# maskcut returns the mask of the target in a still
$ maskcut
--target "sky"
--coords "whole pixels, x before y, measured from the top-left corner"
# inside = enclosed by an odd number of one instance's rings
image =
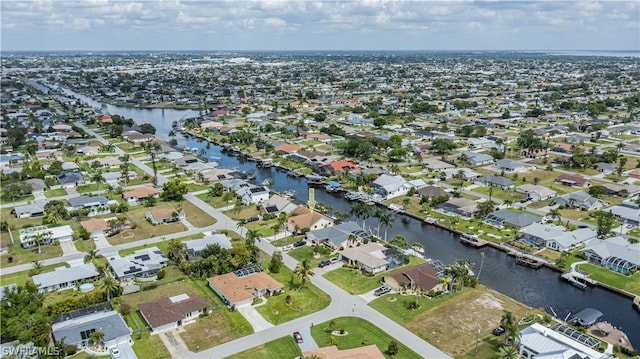
[[[0,4],[0,51],[36,50],[50,51],[147,50],[631,50],[640,51],[640,1],[554,1],[488,1],[403,1],[399,0],[303,1],[272,1],[147,0],[143,1],[99,0],[2,0]]]

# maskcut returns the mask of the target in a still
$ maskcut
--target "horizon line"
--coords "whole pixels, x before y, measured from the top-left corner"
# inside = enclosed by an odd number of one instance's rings
[[[343,52],[536,52],[565,51],[584,52],[588,51],[599,52],[636,52],[640,53],[640,49],[107,49],[66,49],[62,50],[46,49],[12,49],[8,50],[0,49],[0,53],[5,52],[306,52],[313,51],[326,52],[330,51]]]

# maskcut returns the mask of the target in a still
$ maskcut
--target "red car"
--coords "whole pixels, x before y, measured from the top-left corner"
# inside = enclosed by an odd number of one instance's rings
[[[293,336],[297,343],[302,343],[303,341],[303,339],[301,335],[298,331],[297,331],[293,333]]]

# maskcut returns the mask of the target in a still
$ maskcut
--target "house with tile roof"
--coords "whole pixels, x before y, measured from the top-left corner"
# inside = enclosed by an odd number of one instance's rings
[[[208,302],[200,296],[190,297],[186,294],[181,294],[170,297],[166,297],[151,301],[142,303],[138,305],[141,314],[151,329],[151,335],[157,334],[164,331],[177,328],[192,323],[210,306]]]
[[[541,201],[555,197],[557,192],[548,188],[544,186],[526,183],[520,186],[516,190],[516,192],[521,193],[527,195],[527,199],[531,201],[537,202]]]
[[[299,205],[295,210],[291,212],[289,217],[287,220],[287,231],[292,232],[296,232],[307,228],[311,230],[315,230],[328,227],[333,226],[334,221],[330,218],[322,214],[315,211],[311,211],[306,207]]]
[[[590,180],[579,174],[567,173],[562,173],[556,178],[556,182],[558,182],[564,185],[576,187],[584,187],[588,186]]]
[[[146,212],[145,218],[154,225],[176,222],[182,220],[187,217],[183,210],[179,214],[174,208],[158,208]]]
[[[208,281],[210,288],[219,295],[223,302],[230,308],[234,309],[242,306],[251,305],[253,301],[261,298],[267,295],[275,295],[282,291],[284,286],[266,273],[259,266],[252,266],[250,270],[243,270],[242,268],[233,272],[209,278]]]
[[[124,192],[122,194],[122,198],[129,204],[137,205],[146,199],[150,197],[159,198],[159,190],[153,187],[149,186],[139,187],[134,189],[130,191]]]
[[[427,293],[432,290],[441,290],[441,285],[440,280],[433,265],[429,263],[423,263],[388,274],[384,276],[384,283],[393,289],[399,291],[403,289],[403,282],[404,284],[404,288],[421,293]]]
[[[274,147],[273,152],[279,155],[288,155],[296,152],[302,149],[303,148],[299,145],[295,144],[281,144],[281,145]]]

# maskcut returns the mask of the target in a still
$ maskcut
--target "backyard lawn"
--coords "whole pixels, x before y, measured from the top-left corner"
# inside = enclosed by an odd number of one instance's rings
[[[330,337],[334,339],[337,347],[341,350],[349,349],[373,344],[377,346],[386,358],[394,358],[386,352],[390,342],[394,339],[399,345],[399,353],[394,357],[406,359],[422,357],[402,344],[401,340],[395,339],[381,329],[369,322],[363,319],[351,317],[340,317],[326,322],[320,323],[311,328],[311,333],[316,343],[320,346],[328,346],[331,342]],[[335,330],[339,331],[344,329],[346,335],[342,336],[332,335],[331,331]]]
[[[129,210],[126,214],[132,224],[136,223],[137,227],[136,229],[129,229],[117,235],[107,238],[110,244],[115,245],[158,236],[162,236],[178,232],[185,231],[186,227],[181,223],[177,222],[165,224],[153,225],[145,219],[146,212],[153,209],[171,207],[168,205],[164,204],[152,207],[141,207]]]
[[[259,215],[259,211],[256,207],[256,205],[248,205],[250,206],[236,207],[224,212],[228,216],[234,220],[238,220],[242,218],[248,218]]]
[[[640,272],[636,271],[633,275],[627,276],[602,267],[597,266],[590,264],[578,264],[579,270],[591,273],[590,278],[609,285],[626,291],[636,295],[640,295]]]
[[[294,340],[292,336],[286,336],[253,348],[228,357],[226,359],[264,358],[271,359],[289,359],[298,358],[301,354],[300,348]]]

